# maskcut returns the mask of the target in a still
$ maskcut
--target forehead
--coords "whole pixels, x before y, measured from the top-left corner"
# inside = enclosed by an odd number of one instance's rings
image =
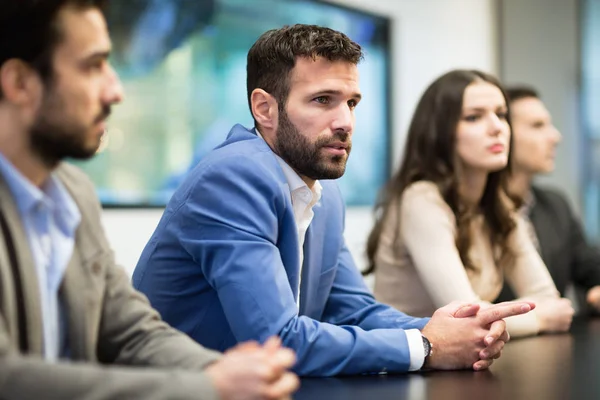
[[[466,87],[463,98],[463,108],[495,108],[505,106],[505,99],[500,89],[496,85],[483,81],[475,81]]]
[[[513,119],[532,119],[549,118],[549,113],[542,101],[536,98],[532,97],[524,98],[515,101],[510,104],[511,112]]]
[[[350,62],[342,61],[330,61],[321,57],[314,59],[306,57],[301,57],[296,60],[295,66],[292,70],[290,76],[290,92],[295,91],[308,92],[318,90],[334,89],[356,93],[359,91],[359,75],[357,65]]]
[[[76,57],[83,56],[96,52],[104,52],[110,50],[110,40],[105,20],[103,15],[98,9],[94,8],[79,9],[71,7],[66,7],[61,10],[57,17],[57,25],[60,32],[60,41],[56,50],[56,56],[72,56]]]

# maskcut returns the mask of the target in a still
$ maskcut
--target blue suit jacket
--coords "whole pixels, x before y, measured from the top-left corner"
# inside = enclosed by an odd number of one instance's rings
[[[282,170],[269,146],[253,132],[236,124],[223,144],[203,158],[172,198],[157,228],[143,252],[133,276],[134,286],[146,294],[165,320],[207,347],[223,351],[239,342],[253,339],[261,341],[272,335],[280,335],[284,345],[296,351],[298,360],[294,370],[299,374],[320,376],[388,371],[407,371],[410,357],[404,328],[422,329],[429,319],[413,318],[375,301],[362,279],[344,242],[344,202],[334,181],[322,181],[322,199],[314,206],[314,218],[306,234],[302,272],[300,277],[297,231],[292,208],[290,190]],[[299,309],[295,302],[300,279],[301,292]]]

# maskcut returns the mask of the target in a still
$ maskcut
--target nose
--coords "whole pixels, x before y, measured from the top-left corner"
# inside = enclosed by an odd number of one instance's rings
[[[552,140],[554,144],[558,144],[562,139],[562,136],[559,130],[554,126],[552,126]]]
[[[332,130],[335,132],[342,132],[350,134],[352,133],[355,121],[355,116],[353,111],[346,103],[342,103],[340,106],[335,109],[335,117],[332,124]]]
[[[103,99],[105,104],[114,104],[119,103],[123,101],[124,95],[123,87],[121,82],[118,76],[113,67],[109,65],[107,73],[106,84],[105,89],[103,95]]]
[[[492,136],[498,136],[506,126],[503,120],[500,119],[496,113],[491,113],[491,115],[489,121],[490,132]]]

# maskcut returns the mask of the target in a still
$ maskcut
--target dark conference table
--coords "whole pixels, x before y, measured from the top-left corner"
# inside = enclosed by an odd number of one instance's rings
[[[575,319],[569,334],[544,335],[536,337],[513,340],[506,345],[500,359],[496,360],[489,370],[480,372],[469,371],[433,372],[387,375],[358,376],[335,378],[304,378],[301,382],[301,388],[293,398],[297,400],[341,399],[348,400],[411,400],[466,399],[505,400],[600,399],[600,318],[588,319]]]

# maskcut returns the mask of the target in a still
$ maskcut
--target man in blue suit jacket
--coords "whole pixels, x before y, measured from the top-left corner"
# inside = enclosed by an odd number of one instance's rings
[[[208,348],[224,350],[239,342],[252,339],[263,341],[272,334],[280,335],[284,345],[296,351],[298,360],[295,369],[299,374],[319,376],[387,371],[396,372],[419,369],[425,364],[432,369],[487,368],[508,339],[502,317],[529,311],[534,305],[523,303],[502,304],[480,312],[478,305],[453,304],[437,311],[431,320],[410,317],[374,300],[354,263],[343,238],[345,205],[334,180],[343,174],[350,149],[355,107],[360,100],[357,65],[362,56],[361,47],[339,32],[314,26],[297,25],[267,32],[254,45],[248,54],[248,96],[257,129],[248,130],[236,124],[225,142],[202,159],[170,201],[158,227],[144,250],[133,277],[134,285],[145,293],[164,319]]]

